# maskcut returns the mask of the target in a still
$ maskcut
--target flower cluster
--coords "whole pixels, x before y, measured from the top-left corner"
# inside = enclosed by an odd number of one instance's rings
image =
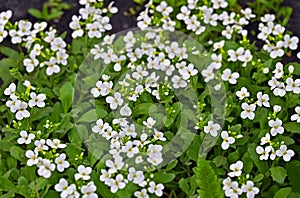
[[[35,148],[32,150],[27,150],[25,154],[26,157],[28,158],[27,165],[30,166],[36,165],[38,168],[37,174],[45,178],[50,178],[51,174],[55,169],[56,168],[58,172],[64,172],[64,170],[70,166],[69,162],[66,159],[66,154],[64,153],[57,153],[57,149],[62,149],[66,147],[66,144],[62,144],[60,140],[56,139],[36,139],[34,142]],[[24,130],[20,132],[20,136],[22,136],[18,139],[18,143],[21,144],[26,143],[24,144],[29,144],[34,140],[36,136],[32,133],[29,134]],[[37,131],[37,136],[41,136],[41,131]]]
[[[78,173],[75,174],[75,179],[77,180],[81,178],[84,180],[81,182],[77,182],[77,186],[75,183],[69,184],[67,180],[63,178],[61,178],[57,184],[54,187],[57,192],[60,192],[60,197],[63,198],[71,197],[78,198],[80,197],[85,198],[98,198],[98,194],[96,192],[97,188],[93,181],[86,182],[85,180],[89,180],[90,178],[89,174],[91,173],[91,168],[89,167],[85,167],[81,164],[78,168]],[[78,187],[80,190],[80,192],[78,192]]]
[[[42,93],[38,94],[33,91],[37,89],[31,85],[29,81],[25,80],[27,81],[24,81],[23,86],[26,88],[24,92],[20,93],[17,92],[17,87],[15,83],[11,83],[8,88],[4,89],[4,94],[10,97],[10,98],[11,99],[6,102],[6,106],[9,108],[12,113],[15,113],[15,116],[17,120],[23,120],[24,118],[28,118],[30,117],[30,113],[27,109],[29,105],[30,108],[38,107],[40,108],[45,107],[45,103],[44,100],[46,99],[46,95]]]
[[[280,134],[284,134],[284,129],[282,125],[283,124],[282,120],[278,118],[277,114],[281,111],[281,106],[277,105],[276,104],[273,108],[273,112],[270,117],[268,124],[271,128],[270,132],[266,133],[261,139],[261,141],[260,146],[256,146],[256,151],[260,156],[260,160],[269,160],[267,159],[275,160],[277,156],[278,157],[282,157],[284,161],[290,161],[291,159],[295,154],[293,150],[288,149],[286,145],[285,146],[284,141],[273,140],[272,142],[271,137],[272,135],[275,139],[275,137]],[[261,146],[266,145],[268,146],[263,147]]]
[[[292,92],[295,94],[299,94],[300,92],[300,79],[296,79],[296,80],[293,79],[294,67],[293,65],[288,66],[288,74],[285,74],[284,67],[282,63],[278,62],[275,66],[276,68],[272,71],[273,75],[271,79],[271,80],[268,81],[268,85],[269,85],[271,90],[273,90],[273,94],[276,96],[282,97],[286,95],[287,92]]]
[[[284,27],[279,24],[275,24],[275,15],[271,14],[267,14],[260,18],[262,23],[259,24],[259,29],[260,33],[257,36],[257,38],[265,42],[267,44],[264,44],[263,49],[269,53],[271,58],[274,58],[281,57],[285,54],[285,50],[284,49],[296,50],[298,47],[299,38],[295,36],[291,37],[290,35],[286,34],[284,34],[285,30],[285,27]]]
[[[118,82],[121,87],[121,91],[113,91],[114,84],[108,75],[103,75],[101,80],[96,83],[96,87],[92,88],[91,92],[94,97],[104,97],[111,110],[116,111],[122,116],[112,120],[112,125],[100,118],[92,129],[92,131],[100,135],[110,142],[110,149],[109,153],[113,156],[113,160],[107,160],[106,163],[108,170],[102,170],[101,180],[110,187],[112,192],[125,188],[126,184],[130,181],[142,187],[148,186],[148,193],[154,193],[158,196],[162,195],[163,185],[154,183],[154,181],[147,182],[145,174],[149,175],[152,172],[150,166],[143,162],[147,161],[150,165],[155,166],[159,165],[163,160],[161,151],[163,147],[156,143],[166,141],[163,132],[157,130],[155,126],[157,121],[154,117],[149,116],[141,123],[143,128],[142,133],[137,133],[135,125],[127,121],[132,114],[132,104],[137,101],[144,92],[153,95],[159,101],[162,96],[158,80],[163,78],[163,83],[166,89],[163,93],[168,94],[170,89],[180,89],[186,87],[190,78],[198,73],[193,64],[187,61],[188,56],[186,47],[180,47],[177,42],[168,42],[161,40],[162,38],[158,36],[159,32],[155,30],[142,37],[138,35],[136,37],[130,30],[123,38],[125,50],[117,51],[111,45],[114,35],[104,38],[104,44],[101,46],[97,45],[91,51],[95,60],[100,59],[116,72],[129,70],[124,79]],[[126,158],[130,159],[135,158],[134,163],[141,166],[140,164],[148,168],[145,173],[137,167],[131,166],[126,163]],[[141,197],[141,194],[146,194],[146,189],[134,193],[137,197]],[[123,67],[125,62],[128,67]],[[149,42],[145,42],[145,37]],[[125,175],[120,173],[127,172]]]
[[[245,193],[247,198],[251,198],[255,197],[255,195],[259,193],[259,189],[255,186],[253,181],[249,180],[249,175],[242,175],[243,162],[241,161],[237,161],[237,162],[230,165],[230,170],[232,171],[228,173],[229,178],[228,176],[227,178],[223,180],[223,189],[225,192],[226,197],[235,198],[239,197],[241,194]],[[235,178],[233,177],[237,177],[237,181],[233,181],[232,178]]]
[[[61,69],[60,68],[61,65],[65,66],[67,63],[68,55],[66,51],[66,43],[61,37],[57,36],[57,31],[51,27],[47,32],[46,29],[48,24],[46,22],[36,23],[32,24],[29,20],[22,20],[18,21],[13,24],[7,20],[11,17],[12,13],[11,11],[1,12],[0,16],[2,16],[2,21],[0,24],[0,31],[4,32],[0,38],[1,40],[7,36],[6,30],[8,31],[11,38],[11,42],[14,44],[18,44],[21,46],[25,47],[29,55],[30,56],[23,60],[23,64],[25,67],[27,72],[29,73],[33,72],[36,67],[43,67],[46,65],[46,73],[49,77],[55,73],[59,73]]]
[[[109,16],[105,16],[105,14],[114,14],[118,12],[117,8],[113,6],[114,2],[112,0],[106,9],[103,6],[104,3],[103,0],[96,0],[90,1],[82,0],[78,2],[85,7],[80,9],[79,12],[80,16],[73,15],[72,20],[69,25],[72,30],[73,30],[72,37],[75,38],[82,37],[86,31],[89,38],[99,38],[103,37],[103,33],[112,29],[110,22]]]
[[[6,10],[8,11],[2,12],[0,14],[0,43],[8,36],[8,32],[7,31],[5,28],[5,27],[9,20],[12,16],[12,11],[10,10]]]

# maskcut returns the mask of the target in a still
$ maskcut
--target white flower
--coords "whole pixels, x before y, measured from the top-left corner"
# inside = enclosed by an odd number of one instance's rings
[[[66,146],[66,144],[59,143],[62,142],[58,139],[56,139],[50,140],[52,139],[47,139],[46,141],[47,145],[54,149],[63,148],[67,147]]]
[[[51,163],[50,160],[46,159],[42,159],[41,164],[39,167],[38,172],[39,175],[44,177],[45,178],[49,178],[51,176],[51,172],[54,171],[55,167],[55,164]]]
[[[162,184],[157,184],[156,186],[155,182],[151,181],[149,184],[148,191],[151,193],[155,193],[156,196],[161,197],[163,194],[164,185]]]
[[[215,69],[220,69],[222,65],[222,54],[216,55],[218,54],[212,54],[211,57],[213,61],[210,66],[214,68]]]
[[[0,24],[4,26],[6,25],[6,24],[12,16],[12,11],[10,10],[6,10],[8,11],[4,11],[0,13]]]
[[[30,81],[26,80],[25,80],[23,84],[27,89],[30,89],[35,90],[36,88],[31,85]]]
[[[256,187],[255,187],[253,182],[251,181],[247,181],[247,183],[242,185],[242,187],[241,188],[244,193],[246,193],[247,198],[254,198],[256,194],[260,193],[259,192],[259,189]]]
[[[191,11],[185,6],[183,6],[180,8],[180,12],[181,13],[177,14],[176,18],[179,20],[186,20],[189,16]]]
[[[38,159],[38,152],[32,151],[33,150],[28,150],[27,152],[26,150],[25,156],[30,159],[27,161],[27,165],[30,166],[38,164],[39,160]]]
[[[148,117],[147,120],[148,121],[143,121],[143,125],[147,126],[146,127],[150,129],[153,128],[154,124],[155,126],[156,121],[156,119],[155,121],[152,117]]]
[[[271,134],[272,136],[276,136],[278,134],[276,133],[283,134],[284,130],[284,128],[282,126],[282,121],[279,119],[275,120],[277,121],[272,120],[271,119],[268,123],[271,128],[272,128],[271,130]]]
[[[95,23],[89,23],[86,25],[87,31],[88,29],[88,34],[89,38],[100,38],[102,35],[100,30],[99,32],[98,26],[99,26],[98,22],[93,22]]]
[[[114,97],[110,96],[109,95],[106,99],[106,102],[110,104],[110,108],[113,110],[118,108],[117,107],[122,105],[123,103],[123,98],[122,100],[121,95],[119,92],[115,92],[117,93],[114,93]]]
[[[234,62],[236,61],[243,56],[244,52],[244,48],[241,47],[239,48],[235,51],[230,49],[229,51],[228,49],[228,55],[231,57],[227,60],[230,61]]]
[[[188,85],[187,83],[182,76],[178,77],[180,76],[174,75],[171,80],[173,83],[173,87],[176,89],[180,88],[184,88]]]
[[[295,110],[296,114],[293,114],[291,117],[291,121],[297,121],[297,123],[300,123],[300,107],[298,106],[294,108],[296,109]]]
[[[295,36],[294,35],[291,39],[290,35],[285,35],[284,38],[284,42],[283,46],[287,48],[290,48],[292,50],[296,50],[298,47],[299,38]]]
[[[223,131],[221,132],[221,136],[223,140],[223,141],[221,145],[221,146],[223,150],[227,150],[229,147],[231,143],[232,145],[235,141],[235,138],[231,137],[229,137],[229,135],[227,131]]]
[[[252,14],[252,12],[251,8],[245,8],[247,9],[243,9],[242,8],[241,13],[244,14],[245,18],[249,20],[252,18],[255,18],[255,14]]]
[[[283,42],[282,41],[278,41],[276,45],[276,46],[271,48],[270,57],[274,59],[278,57],[282,57],[284,54],[284,50],[280,48],[284,47],[283,46]]]
[[[294,151],[289,149],[290,150],[287,150],[287,146],[285,145],[281,145],[279,149],[279,150],[276,151],[276,155],[280,157],[283,156],[284,161],[290,161],[291,157],[293,157],[295,155]]]
[[[154,130],[154,138],[155,140],[166,141],[166,138],[165,138],[163,133],[159,131],[158,132],[155,128]]]
[[[209,81],[214,79],[214,75],[213,70],[215,68],[211,67],[207,67],[209,68],[202,70],[201,75],[202,73],[202,75],[205,79],[204,80],[205,82],[209,82]]]
[[[4,95],[9,95],[9,96],[13,94],[15,94],[16,90],[16,84],[15,83],[11,83],[8,88],[7,87],[4,91]]]
[[[122,189],[126,187],[126,184],[123,179],[124,179],[123,176],[124,175],[118,174],[116,177],[116,179],[111,178],[109,181],[109,186],[112,188],[110,189],[112,193],[115,193],[119,190],[117,189]]]
[[[100,181],[105,182],[103,183],[108,184],[109,179],[111,178],[111,174],[107,171],[105,169],[101,169]]]
[[[236,92],[236,96],[240,97],[239,98],[239,100],[241,100],[245,98],[250,96],[250,94],[247,89],[248,88],[242,87],[241,90]]]
[[[61,154],[57,157],[55,158],[55,162],[57,165],[57,169],[59,172],[63,172],[65,168],[68,168],[70,164],[69,163],[69,162],[64,159],[66,159],[66,155],[63,153]]]
[[[244,54],[242,56],[238,57],[239,60],[243,62],[244,62],[242,66],[245,67],[246,67],[247,63],[251,61],[253,58],[253,57],[250,50],[246,50]]]
[[[45,139],[40,139],[42,140],[36,140],[34,143],[36,147],[35,150],[36,151],[38,152],[42,150],[47,150],[50,148],[44,144],[46,143]]]
[[[57,64],[57,62],[56,58],[52,57],[51,56],[50,60],[45,62],[46,65],[48,66],[46,70],[46,74],[49,76],[53,75],[53,73],[58,73],[60,72],[60,68]]]
[[[98,198],[98,195],[95,193],[97,189],[96,186],[95,186],[93,181],[90,182],[86,185],[82,186],[81,191],[83,194],[82,198]]]
[[[225,42],[226,41],[222,40],[219,42],[215,42],[213,45],[213,51],[215,51],[224,47],[225,43]]]
[[[22,130],[20,133],[20,135],[21,137],[17,140],[18,144],[25,144],[23,143],[27,144],[30,144],[31,142],[35,137],[35,135],[31,133],[29,135],[26,131]]]
[[[13,94],[10,95],[11,100],[10,100],[6,102],[6,106],[9,107],[11,112],[14,113],[19,109],[19,106],[21,102],[22,101],[18,100],[17,96]]]
[[[104,96],[108,95],[111,87],[112,87],[112,83],[108,82],[97,81],[96,86],[96,88],[93,88],[92,87],[91,92],[94,97]]]
[[[30,95],[31,98],[28,103],[31,108],[35,106],[41,107],[40,108],[45,106],[45,104],[44,100],[46,99],[46,95],[44,94],[35,95],[37,94],[33,92],[31,92]]]
[[[92,171],[91,167],[86,167],[82,165],[79,165],[77,171],[78,169],[78,174],[77,172],[74,176],[76,181],[77,180],[78,180],[82,178],[84,180],[88,180],[90,179],[90,175]]]
[[[111,174],[116,173],[117,171],[122,169],[124,165],[124,163],[122,157],[114,157],[114,162],[111,160],[107,160],[105,164],[107,164],[105,165],[109,168],[108,172]]]
[[[254,104],[250,104],[250,105],[246,103],[242,103],[242,106],[241,104],[243,111],[241,113],[241,118],[245,119],[248,118],[251,120],[253,120],[255,116],[255,113],[254,112],[256,108],[256,105]]]
[[[56,59],[58,64],[67,65],[68,61],[67,60],[69,56],[66,52],[65,50],[59,49],[56,53]]]
[[[235,163],[230,165],[230,170],[232,170],[232,172],[230,172],[229,171],[228,176],[233,177],[237,177],[241,175],[242,173],[243,163],[242,161],[238,161]]]
[[[131,116],[132,112],[129,106],[128,105],[127,103],[126,105],[122,107],[120,111],[120,115],[125,116]]]
[[[141,191],[136,191],[134,194],[135,197],[140,198],[149,198],[149,194],[148,196],[147,191],[146,189],[142,189]]]
[[[262,92],[258,92],[257,94],[258,102],[257,100],[257,105],[261,107],[264,106],[266,107],[270,107],[270,105],[268,101],[269,101],[269,95],[267,94],[262,94]]]
[[[238,198],[240,194],[241,195],[242,194],[242,190],[238,187],[238,183],[235,181],[231,183],[231,187],[225,190],[225,193],[226,197],[234,198]]]
[[[16,119],[19,120],[23,120],[21,119],[26,118],[30,117],[30,115],[29,111],[26,110],[27,106],[28,106],[27,103],[23,102],[19,102],[17,103],[16,104],[17,111],[16,115]]]
[[[143,77],[148,75],[149,73],[148,71],[144,70],[142,66],[140,65],[139,65],[134,69],[137,71],[132,73],[132,77],[137,80],[142,79],[143,79]]]
[[[128,141],[125,146],[122,147],[122,150],[125,154],[126,152],[127,157],[130,158],[134,157],[135,154],[139,153],[139,149],[137,147],[133,147],[133,143],[130,141]]]
[[[212,0],[213,6],[214,9],[225,8],[228,6],[228,2],[227,4],[226,0]]]
[[[37,60],[35,56],[31,56],[30,58],[27,58],[23,60],[23,63],[26,68],[26,71],[30,73],[30,71],[31,73],[34,69],[39,63],[38,58]]]
[[[139,184],[139,185],[143,183],[145,178],[144,179],[144,175],[142,171],[136,171],[134,167],[130,167],[128,170],[129,173],[127,177],[129,181],[133,181],[133,183],[138,184]]]
[[[57,192],[61,192],[60,196],[63,198],[66,198],[69,194],[68,183],[66,179],[62,178],[59,180],[59,184],[58,182],[54,187],[54,188]]]
[[[69,193],[67,197],[68,198],[79,198],[80,196],[79,192],[76,191],[76,185],[75,184],[71,184],[68,188],[69,189],[67,189]]]
[[[274,77],[277,79],[280,79],[283,75],[284,73],[283,68],[283,64],[279,62],[275,64],[276,68],[272,73],[274,73]]]
[[[148,148],[149,153],[149,157],[152,158],[161,158],[162,155],[161,152],[163,148],[161,145],[156,145],[150,144]]]
[[[232,74],[230,69],[225,69],[223,72],[222,76],[222,80],[227,81],[229,81],[230,84],[236,84],[237,82],[237,80],[239,77],[240,76],[239,73],[235,72],[233,73]]]
[[[285,89],[287,90],[285,91],[292,91],[296,94],[299,94],[300,92],[300,79],[296,79],[295,81],[290,77],[289,76],[286,80],[287,85],[286,85]]]
[[[225,190],[226,192],[226,190],[231,188],[231,186],[232,182],[230,177],[226,177],[228,178],[224,179],[222,183],[223,183],[223,190]]]
[[[96,127],[95,125],[92,129],[92,131],[95,133],[103,134],[105,131],[106,130],[109,128],[109,124],[105,122],[105,124],[102,119],[98,119],[96,123]]]
[[[170,5],[169,7],[165,1],[162,1],[156,8],[157,11],[160,12],[165,16],[169,16],[169,15],[173,10],[173,9]]]
[[[267,132],[265,136],[261,138],[261,143],[259,144],[263,145],[271,142],[270,139],[270,134],[268,133]]]
[[[204,126],[204,131],[205,133],[209,133],[214,137],[216,137],[218,134],[218,130],[222,129],[220,128],[222,127],[218,124],[216,123],[215,125],[213,121],[209,121],[207,126]]]
[[[262,160],[268,160],[269,156],[269,151],[270,153],[271,149],[268,145],[265,149],[263,147],[259,146],[257,146],[256,149],[257,154],[261,155],[260,156],[259,159]]]

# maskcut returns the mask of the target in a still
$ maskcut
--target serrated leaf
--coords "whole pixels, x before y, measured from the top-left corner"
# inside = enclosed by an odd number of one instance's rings
[[[201,197],[204,198],[220,198],[224,197],[224,195],[219,182],[216,174],[208,162],[203,158],[199,158],[197,161],[197,168],[193,169],[196,175],[197,180],[196,180],[199,186],[200,190],[198,191]]]

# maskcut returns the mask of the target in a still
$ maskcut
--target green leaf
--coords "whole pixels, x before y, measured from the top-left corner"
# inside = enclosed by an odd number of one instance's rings
[[[285,179],[287,175],[286,171],[283,167],[277,166],[278,167],[273,167],[270,169],[271,173],[271,175],[274,181],[278,182],[279,184],[283,184]]]
[[[19,147],[17,146],[13,146],[10,148],[10,152],[11,156],[18,160],[22,162],[25,162],[26,160],[25,155],[25,151]]]
[[[285,187],[287,188],[282,188],[277,191],[274,196],[274,198],[287,198],[290,193],[292,189],[291,187]]]
[[[179,183],[179,186],[181,190],[187,194],[189,194],[189,190],[190,188],[188,183],[188,179],[182,178],[181,178],[178,183]]]
[[[254,177],[253,182],[257,182],[261,181],[264,177],[264,175],[262,174],[258,174],[258,175]]]
[[[221,166],[226,164],[227,160],[227,158],[223,156],[218,156],[216,157],[215,157],[213,161],[217,167]]]
[[[299,133],[300,135],[300,123],[292,122],[286,122],[288,123],[284,123],[283,126],[284,127],[286,131],[294,133]]]
[[[2,45],[1,47],[0,45],[0,53],[1,53],[7,56],[8,57],[9,57],[16,61],[16,60],[18,61],[22,59],[21,55],[16,51],[11,48],[7,47],[6,47]]]
[[[65,113],[67,113],[69,109],[72,105],[74,94],[74,90],[73,86],[70,82],[66,82],[60,89],[60,97],[59,97],[61,101],[64,112]]]
[[[43,19],[43,15],[39,10],[32,8],[30,9],[28,9],[28,13],[34,17],[38,19]]]
[[[219,182],[216,174],[208,162],[205,158],[199,158],[197,162],[197,167],[193,169],[196,175],[196,181],[199,186],[200,190],[198,191],[201,197],[204,198],[219,198],[224,197],[224,195]]]
[[[166,173],[162,171],[161,171],[157,173],[156,173],[154,177],[154,181],[161,183],[166,183],[170,182],[174,179],[176,175],[173,173]]]
[[[7,178],[6,178],[2,176],[0,176],[0,189],[2,189],[4,191],[9,191],[15,187],[14,183]]]
[[[93,109],[87,112],[78,119],[78,122],[93,122],[100,118],[104,118],[107,114],[107,111],[103,109]]]
[[[15,145],[11,142],[7,141],[0,141],[0,150],[5,151],[10,151],[10,148]]]
[[[293,191],[298,192],[300,193],[300,184],[299,180],[300,176],[300,162],[298,161],[291,161],[286,164],[286,168],[289,181],[290,181],[293,188]]]

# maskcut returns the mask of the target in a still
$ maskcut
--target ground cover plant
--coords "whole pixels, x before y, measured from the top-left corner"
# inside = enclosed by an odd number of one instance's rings
[[[13,12],[9,10],[0,11],[0,51],[3,56],[0,62],[1,95],[0,142],[0,197],[141,197],[260,197],[293,198],[300,197],[300,163],[299,159],[300,105],[300,63],[288,61],[292,55],[300,57],[297,53],[299,38],[285,28],[291,13],[290,8],[280,6],[282,1],[257,1],[244,8],[240,7],[235,0],[135,1],[141,4],[135,28],[114,34],[111,19],[118,11],[113,1],[91,0],[79,0],[80,9],[70,19],[65,32],[60,32],[50,25],[49,21],[60,17],[69,6],[61,1],[50,1],[43,6],[43,10],[29,9],[30,14],[37,18],[37,23],[24,19],[12,23]],[[65,41],[68,35],[73,38],[69,43]]]

